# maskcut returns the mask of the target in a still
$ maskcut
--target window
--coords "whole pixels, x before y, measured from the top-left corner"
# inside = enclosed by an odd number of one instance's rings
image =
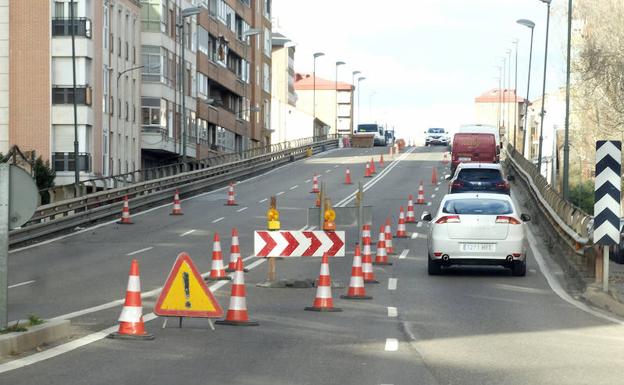
[[[264,16],[269,19],[270,19],[271,15],[271,9],[272,7],[271,0],[264,0]]]
[[[103,104],[102,108],[104,113],[107,113],[108,111],[109,88],[109,82],[110,74],[108,69],[104,67],[103,72],[103,76],[102,80],[103,84],[102,90],[103,88]]]
[[[58,18],[62,18],[65,16],[64,7],[65,3],[63,2],[58,2],[58,1],[54,3],[55,5],[54,11],[55,9],[54,17]]]
[[[209,35],[207,30],[200,26],[197,27],[198,41],[198,48],[199,52],[203,53],[204,55],[209,56]]]
[[[103,40],[104,49],[108,49],[108,45],[109,23],[109,8],[107,4],[104,4],[103,9],[103,36],[102,40]]]
[[[265,128],[269,128],[270,126],[270,104],[269,100],[264,100],[264,126]]]
[[[74,104],[74,91],[72,87],[52,87],[52,104]],[[76,88],[76,103],[82,105],[91,105],[91,88],[87,86],[80,86]]]
[[[142,77],[143,81],[150,82],[158,82],[161,80],[161,76],[162,72],[161,71],[162,64],[161,51],[160,47],[154,46],[142,46],[142,62],[143,66],[142,73]]]
[[[443,208],[442,212],[451,214],[474,215],[501,215],[514,213],[510,204],[506,200],[492,199],[451,199],[446,202]]]
[[[118,98],[118,102],[117,106],[118,110],[118,117],[120,118],[122,117],[122,113],[121,100],[122,99]]]
[[[269,63],[263,63],[263,90],[266,92],[270,92],[270,68],[268,64]]]
[[[141,123],[144,129],[154,128],[161,129],[164,125],[161,119],[160,99],[154,98],[142,98],[142,119]]]
[[[122,58],[121,57],[122,47],[121,37],[118,37],[117,51],[118,57]]]
[[[161,0],[141,0],[141,18],[142,30],[156,32],[161,30]]]
[[[129,108],[129,104],[127,100],[125,103],[125,120],[128,121],[129,121],[129,114],[130,116]]]
[[[264,32],[264,53],[267,57],[271,57],[272,44],[271,41],[271,33],[269,29],[265,27]]]

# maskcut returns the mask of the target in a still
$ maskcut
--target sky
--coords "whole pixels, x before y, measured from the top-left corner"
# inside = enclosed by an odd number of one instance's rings
[[[518,93],[525,97],[530,41],[530,29],[516,23],[516,19],[530,19],[535,23],[530,95],[532,100],[541,94],[542,88],[547,7],[541,0],[273,0],[273,31],[282,33],[295,43],[295,71],[312,73],[314,52],[322,52],[326,55],[317,59],[317,76],[328,79],[335,79],[335,61],[345,61],[346,65],[339,67],[339,81],[352,82],[352,71],[359,70],[366,79],[360,82],[360,121],[384,123],[395,127],[398,136],[412,137],[430,127],[446,127],[452,130],[462,124],[474,122],[474,97],[498,86],[498,68],[507,50],[511,49],[511,74],[514,74],[515,49],[512,42],[518,38]],[[567,0],[552,0],[546,90],[555,90],[565,84],[565,49]],[[358,114],[356,97],[356,124]]]

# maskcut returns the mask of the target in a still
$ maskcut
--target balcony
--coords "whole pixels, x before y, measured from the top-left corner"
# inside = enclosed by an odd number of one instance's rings
[[[70,18],[52,18],[52,37],[66,37],[71,36],[72,32],[72,25],[73,25],[74,35],[78,37],[85,37],[90,39],[92,36],[92,24],[90,19],[86,18],[74,18],[73,23]]]
[[[56,172],[75,171],[75,163],[76,165],[74,154],[73,152],[53,152],[52,155],[52,162],[53,167]],[[91,153],[78,153],[78,167],[79,171],[87,172],[91,171]]]

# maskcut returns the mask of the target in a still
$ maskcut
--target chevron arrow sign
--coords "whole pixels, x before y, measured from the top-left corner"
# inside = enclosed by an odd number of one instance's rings
[[[331,256],[345,256],[345,231],[328,232],[322,231],[254,231],[254,255],[261,257],[320,257],[326,252]]]
[[[596,141],[595,193],[594,216],[594,244],[607,245],[614,245],[619,244],[620,232],[619,226],[620,222],[621,174],[621,141]]]

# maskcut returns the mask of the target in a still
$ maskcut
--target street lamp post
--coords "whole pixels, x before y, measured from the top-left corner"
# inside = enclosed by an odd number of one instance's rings
[[[513,145],[515,150],[517,147],[516,139],[517,133],[517,125],[518,121],[517,108],[517,91],[518,59],[518,40],[516,39],[512,42],[515,46],[515,59],[514,92],[514,132]]]
[[[315,76],[316,68],[316,59],[319,57],[324,56],[324,52],[317,52],[313,54],[313,136],[317,136],[314,133],[315,124],[316,116],[315,112],[316,108],[316,74]]]
[[[361,96],[360,83],[361,81],[366,80],[366,77],[359,77],[358,80],[358,103],[357,107],[358,111],[358,126],[361,122],[360,119],[360,111],[361,113],[360,104],[360,94]]]
[[[76,21],[74,12],[75,8],[74,0],[70,0],[70,14],[71,36],[72,67],[73,86],[73,105],[74,145],[74,188],[76,197],[80,195],[79,176],[79,148],[78,135],[77,112],[76,82],[76,60],[75,41]]]
[[[529,140],[528,129],[529,129],[528,114],[529,97],[530,90],[531,70],[533,39],[535,23],[530,20],[526,19],[520,19],[516,21],[519,24],[527,27],[531,30],[529,62],[528,67],[526,99],[524,105],[525,103],[524,124],[524,129],[525,133],[522,148],[522,153],[526,158],[526,148]]]
[[[352,92],[355,92],[353,91],[355,88],[355,76],[362,73],[358,70],[354,70],[356,71],[352,71],[352,83],[351,81],[352,88]],[[351,105],[352,111],[351,125],[351,129],[352,133],[354,131],[354,127],[353,120],[355,117],[355,113],[353,113],[354,109],[353,103],[354,101],[353,94],[352,97],[352,107]]]
[[[506,125],[506,133],[505,131],[506,142],[509,143],[510,132],[511,124],[510,114],[511,110],[509,103],[510,98],[509,95],[511,88],[511,49],[506,49],[507,57],[507,74],[506,85],[507,83],[506,90],[507,98],[505,99],[506,109],[507,114],[506,115],[507,120]]]
[[[336,61],[335,66],[335,133],[338,134],[338,67],[342,65],[345,65],[346,63],[342,61]]]
[[[565,116],[564,139],[563,156],[564,154],[563,165],[563,172],[562,191],[564,200],[568,200],[569,196],[569,130],[570,108],[570,75],[571,53],[571,40],[572,18],[573,7],[572,0],[569,0],[568,4],[567,49],[566,78],[566,109]]]
[[[547,5],[547,21],[546,26],[545,49],[544,63],[543,82],[542,95],[541,108],[540,131],[538,153],[538,172],[542,173],[541,172],[542,155],[543,139],[543,130],[545,114],[545,110],[544,110],[546,94],[545,95],[547,63],[548,51],[549,24],[550,14],[550,8],[551,0],[539,0]]]

